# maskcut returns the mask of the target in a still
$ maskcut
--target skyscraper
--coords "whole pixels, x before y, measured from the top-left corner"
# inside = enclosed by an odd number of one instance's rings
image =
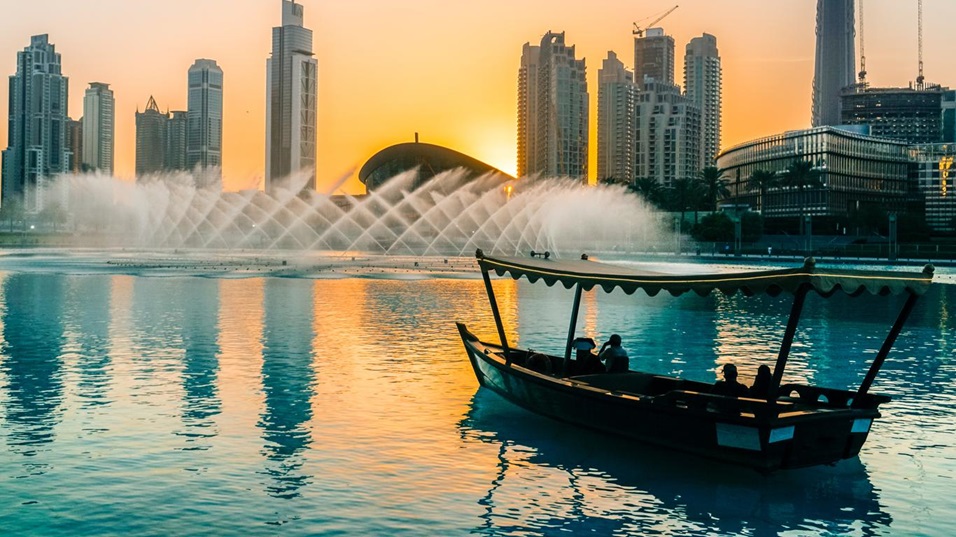
[[[166,169],[166,152],[168,115],[161,112],[154,98],[151,95],[143,112],[136,112],[136,161],[135,165],[136,175],[138,179],[147,175],[161,172]]]
[[[696,180],[699,171],[700,141],[700,111],[688,98],[682,95],[678,86],[659,82],[648,76],[644,81],[644,90],[638,94],[636,106],[636,137],[637,153],[635,166],[637,178],[652,178],[665,188],[674,187],[674,180]]]
[[[534,87],[529,84],[530,76],[522,82],[522,74],[519,70],[519,135],[524,134],[524,139],[519,141],[519,153],[523,142],[529,167],[523,172],[527,174],[541,174],[545,176],[565,176],[587,181],[588,147],[588,99],[585,61],[575,59],[574,46],[566,47],[564,33],[548,32],[542,39],[539,47]],[[530,109],[531,99],[521,99],[522,92],[527,96],[534,95],[534,110]],[[530,67],[534,51],[526,46]],[[525,112],[534,116],[529,119],[520,117]],[[522,130],[522,120],[527,127]],[[533,155],[527,151],[533,147]]]
[[[855,83],[854,12],[854,0],[817,0],[815,72],[813,83],[812,114],[812,126],[839,125],[841,120],[840,96],[843,88]]]
[[[597,180],[612,180],[616,182],[633,183],[635,179],[634,165],[636,148],[635,143],[635,102],[638,90],[633,80],[633,74],[627,70],[614,52],[609,51],[598,73],[598,137]]]
[[[208,169],[219,169],[214,173],[221,174],[222,156],[223,84],[223,73],[214,60],[204,59],[197,59],[188,71],[187,129],[186,164],[188,169],[202,172]],[[210,177],[203,172],[196,177]],[[204,183],[196,186],[209,186]]]
[[[537,81],[540,52],[540,47],[526,42],[523,47],[518,79],[518,128],[517,151],[517,167],[518,177],[524,177],[535,167],[534,162],[537,150],[535,142],[537,129]]]
[[[93,81],[85,92],[84,101],[84,112],[82,128],[83,135],[82,148],[82,162],[84,169],[99,171],[112,174],[114,166],[114,98],[113,93],[108,84]]]
[[[675,47],[673,37],[665,35],[663,28],[649,28],[643,35],[634,38],[634,75],[636,83],[643,86],[644,80],[648,77],[667,85],[674,84],[674,67]]]
[[[282,26],[273,28],[273,43],[271,56],[267,61],[266,112],[266,153],[265,188],[270,191],[282,180],[299,170],[311,170],[312,176],[304,188],[315,189],[317,116],[317,62],[312,51],[312,31],[304,27],[304,8],[293,0],[282,0]]]
[[[167,170],[185,170],[189,169],[187,162],[187,154],[186,150],[188,135],[187,131],[188,119],[188,113],[185,111],[171,111],[167,124],[167,140],[165,154],[165,166]]]
[[[714,166],[716,157],[720,149],[721,135],[722,80],[721,62],[715,36],[705,33],[700,37],[693,38],[686,47],[684,63],[684,91],[689,100],[699,108],[701,115],[700,168]]]
[[[3,151],[1,203],[22,200],[25,211],[34,212],[42,208],[42,187],[46,178],[68,171],[70,163],[69,147],[66,142],[68,115],[68,78],[62,75],[60,55],[49,41],[47,34],[31,36],[31,44],[18,54],[17,71],[9,80],[8,148]]]
[[[188,115],[186,111],[161,112],[157,103],[151,95],[144,111],[136,113],[136,174],[138,179],[151,174],[175,170],[188,170],[186,152]]]
[[[83,171],[82,162],[82,119],[76,120],[68,118],[67,125],[66,144],[69,150],[69,163],[67,166],[68,171],[74,173],[79,173]]]

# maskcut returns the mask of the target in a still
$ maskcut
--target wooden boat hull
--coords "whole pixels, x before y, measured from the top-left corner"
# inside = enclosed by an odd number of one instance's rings
[[[502,347],[479,341],[463,324],[457,323],[462,340],[479,383],[525,409],[559,420],[675,450],[749,467],[764,472],[834,463],[857,455],[866,439],[873,420],[881,416],[875,407],[889,398],[871,395],[864,408],[850,408],[848,399],[842,397],[851,393],[824,389],[830,400],[821,403],[818,390],[794,385],[794,390],[818,399],[813,401],[788,396],[772,402],[754,399],[727,397],[706,393],[707,384],[641,373],[590,375],[564,378],[534,371],[519,364],[528,351],[509,350],[512,361],[507,361]],[[641,389],[616,388],[615,383],[628,383]],[[550,357],[558,369],[564,359]]]

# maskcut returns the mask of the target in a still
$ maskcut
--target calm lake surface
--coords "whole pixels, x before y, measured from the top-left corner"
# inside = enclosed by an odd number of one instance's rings
[[[858,458],[829,467],[764,475],[688,458],[570,427],[524,412],[478,386],[453,324],[460,319],[481,337],[497,339],[481,279],[422,278],[415,279],[147,276],[57,270],[0,272],[0,496],[0,529],[4,535],[723,535],[951,535],[956,518],[956,285],[940,284],[922,298],[872,390],[892,396]],[[713,382],[722,363],[735,362],[748,384],[759,364],[774,360],[790,303],[785,297],[650,297],[586,293],[578,331],[600,341],[620,332],[634,368]],[[810,296],[785,379],[856,388],[902,303],[899,299],[822,299]],[[559,352],[567,327],[571,292],[501,279],[493,284],[513,341],[543,351]]]

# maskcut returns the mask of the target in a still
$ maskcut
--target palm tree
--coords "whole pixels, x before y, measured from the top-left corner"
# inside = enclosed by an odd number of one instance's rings
[[[0,214],[3,220],[7,220],[9,224],[9,231],[13,233],[13,226],[15,221],[22,220],[24,216],[24,210],[22,202],[16,198],[3,203],[0,207]]]
[[[751,173],[750,180],[751,186],[756,186],[760,191],[759,205],[761,212],[765,213],[767,209],[767,191],[772,188],[777,187],[780,181],[776,173],[767,170],[759,169]]]
[[[783,185],[802,190],[808,188],[815,188],[821,186],[822,182],[821,172],[808,161],[799,159],[793,161],[784,172],[783,181]]]
[[[799,220],[802,233],[803,223],[803,216],[806,211],[807,199],[806,201],[805,189],[819,188],[822,184],[821,172],[809,161],[801,159],[795,159],[788,167],[783,174],[782,185],[792,188],[796,188],[799,192],[800,206],[800,213]]]
[[[712,211],[716,211],[718,199],[729,197],[730,191],[727,185],[728,181],[724,178],[720,169],[712,166],[703,168],[700,173],[699,177],[705,193],[705,199],[708,205],[706,208]]]
[[[647,177],[643,177],[637,179],[633,184],[628,186],[629,190],[643,197],[649,203],[659,207],[664,201],[664,189],[656,179]]]
[[[669,191],[669,204],[672,211],[675,209],[681,213],[681,222],[683,222],[685,211],[692,206],[696,207],[701,196],[700,184],[697,180],[691,179],[675,179]]]

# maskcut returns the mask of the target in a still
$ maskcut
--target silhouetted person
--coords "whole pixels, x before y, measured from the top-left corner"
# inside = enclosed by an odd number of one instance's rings
[[[575,361],[571,364],[570,375],[577,375],[601,373],[605,372],[605,368],[598,357],[591,351],[597,346],[592,338],[579,337],[572,341],[572,347],[576,350]]]
[[[754,382],[750,389],[750,396],[755,398],[764,399],[768,398],[770,394],[770,389],[772,378],[771,369],[766,365],[760,365],[757,372]]]
[[[736,366],[733,364],[725,364],[722,369],[724,380],[718,380],[715,385],[712,391],[713,394],[737,397],[746,396],[749,394],[749,389],[737,380],[738,375]]]
[[[613,334],[603,346],[599,355],[600,360],[604,362],[605,369],[609,373],[620,373],[629,371],[629,359],[627,354],[621,345],[622,341],[621,337],[617,334]]]

